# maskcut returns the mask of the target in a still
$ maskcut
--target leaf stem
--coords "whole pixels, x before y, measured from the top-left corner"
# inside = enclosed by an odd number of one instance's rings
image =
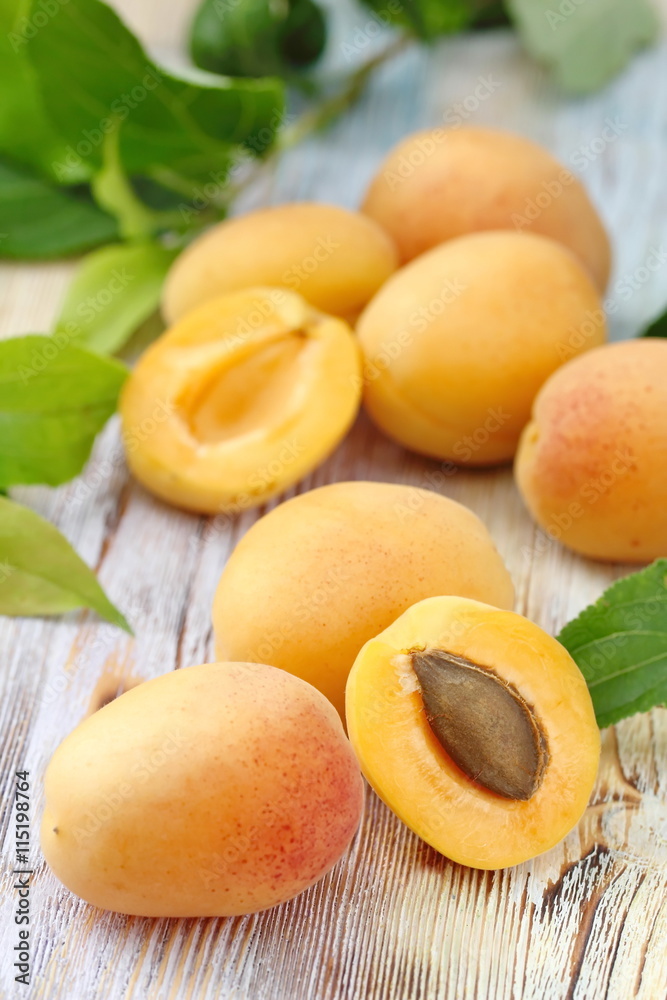
[[[233,202],[238,196],[255,183],[259,175],[283,153],[296,146],[310,135],[321,131],[347,110],[353,106],[362,95],[375,69],[391,59],[416,40],[408,34],[401,34],[390,42],[386,47],[347,76],[339,90],[306,110],[289,126],[281,132],[265,158],[257,164],[240,180],[227,186],[228,203]]]
[[[120,120],[116,128],[106,133],[103,146],[103,166],[92,178],[91,187],[95,200],[99,206],[114,215],[117,220],[122,237],[129,242],[150,239],[160,232],[173,228],[182,228],[182,221],[177,211],[155,211],[146,206],[136,194],[125,171],[120,155],[119,142]]]
[[[286,150],[293,148],[310,135],[323,129],[355,104],[362,95],[372,75],[377,68],[390,60],[406,48],[414,39],[406,34],[400,34],[383,49],[352,72],[345,80],[341,89],[336,93],[332,94],[304,112],[297,120],[280,134],[273,149],[273,154],[277,155]]]

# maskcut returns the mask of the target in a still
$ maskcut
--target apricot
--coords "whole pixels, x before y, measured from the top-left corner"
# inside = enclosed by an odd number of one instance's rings
[[[136,477],[156,495],[172,503],[197,512],[236,511],[262,503],[312,471],[338,445],[356,416],[360,401],[360,357],[354,334],[344,321],[318,313],[297,294],[279,289],[255,288],[214,299],[187,315],[146,350],[125,385],[119,405],[129,466]]]
[[[54,874],[76,895],[100,908],[133,915],[181,917],[240,915],[264,909],[290,899],[321,878],[344,853],[360,822],[364,783],[336,712],[319,692],[299,679],[269,666],[243,663],[213,663],[182,669],[136,686],[86,719],[57,748],[45,775],[46,804],[41,831],[42,851]]]
[[[645,338],[603,346],[566,364],[548,380],[536,398],[532,420],[523,433],[514,470],[517,484],[530,513],[549,536],[578,552],[597,559],[627,562],[647,562],[667,554],[667,340]]]
[[[434,492],[405,485],[364,482],[345,482],[328,485],[288,500],[255,523],[234,550],[220,580],[213,606],[217,658],[268,662],[308,681],[325,694],[343,715],[345,683],[350,669],[362,645],[417,600],[437,594],[460,594],[511,608],[514,596],[511,580],[484,524],[467,508]]]
[[[596,290],[586,271],[566,248],[542,236],[493,232],[465,236],[429,251],[397,272],[371,301],[360,318],[356,331],[365,357],[365,406],[380,428],[404,446],[426,455],[456,463],[482,466],[508,461],[514,454],[521,431],[529,419],[533,398],[548,376],[567,359],[603,342],[606,335],[604,312]]]
[[[522,136],[502,131],[472,127],[456,129],[437,129],[408,136],[387,157],[368,189],[362,210],[381,225],[394,239],[403,263],[447,240],[474,232],[502,229],[542,234],[568,247],[589,271],[601,292],[607,286],[611,261],[610,243],[602,222],[585,189],[575,176],[546,150]]]
[[[173,323],[193,308],[212,298],[253,286],[281,287],[296,291],[320,311],[345,318],[354,318],[397,266],[397,252],[390,238],[377,223],[365,216],[333,205],[303,202],[281,205],[256,211],[218,224],[193,241],[173,264],[164,284],[162,310],[168,323]]]
[[[600,737],[588,688],[580,671],[564,647],[531,622],[517,614],[459,597],[433,597],[416,604],[362,648],[349,675],[346,704],[349,736],[366,777],[384,802],[418,835],[447,858],[475,868],[492,869],[508,867],[527,860],[553,847],[575,826],[586,808],[596,777],[600,750]]]

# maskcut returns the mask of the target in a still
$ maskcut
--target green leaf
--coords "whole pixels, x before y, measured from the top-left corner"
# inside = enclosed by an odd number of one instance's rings
[[[377,13],[383,22],[406,28],[425,40],[431,40],[441,35],[455,33],[463,30],[474,23],[480,12],[487,4],[482,0],[476,3],[469,0],[402,0],[396,3],[389,3],[385,0],[362,0],[366,5]]]
[[[110,602],[91,569],[83,562],[65,538],[54,526],[31,510],[4,497],[0,497],[0,614],[12,616],[56,615],[82,607],[93,609],[102,617],[132,634],[132,629],[120,611]]]
[[[666,310],[648,325],[639,335],[643,337],[658,337],[663,338],[667,337],[667,310]]]
[[[27,55],[27,36],[36,29],[28,17],[30,10],[30,0],[0,0],[0,91],[2,98],[0,105],[0,152],[16,162],[32,168],[52,179],[57,179],[52,166],[66,155],[65,143],[55,130],[46,114],[36,76]],[[79,183],[86,180],[90,172],[82,162],[78,170],[68,178],[70,183]]]
[[[655,40],[659,27],[657,15],[648,0],[587,0],[583,3],[563,5],[563,9],[551,0],[508,0],[507,5],[527,51],[536,58],[549,66],[561,88],[570,93],[588,93],[601,87],[623,69],[637,50]]]
[[[471,27],[475,29],[484,30],[490,28],[510,25],[511,23],[504,0],[486,0],[479,7],[473,23]]]
[[[289,77],[296,68],[309,65],[321,55],[326,39],[326,24],[321,9],[311,0],[239,0],[233,5],[226,0],[204,0],[195,16],[191,31],[190,47],[192,57],[196,65],[213,72],[232,76],[253,77],[269,74]]]
[[[82,251],[116,238],[118,234],[116,222],[85,197],[51,187],[45,182],[25,173],[19,168],[0,162],[0,257],[37,259],[57,257]]]
[[[558,638],[578,664],[589,687],[599,726],[603,728],[631,715],[648,710],[667,701],[667,559],[659,559],[647,568],[623,579],[611,586],[596,603],[590,606],[564,628]]]
[[[105,135],[102,145],[103,151],[103,166],[95,175],[92,182],[92,188],[97,204],[114,216],[117,220],[121,236],[126,240],[147,239],[159,232],[163,225],[160,213],[156,213],[140,200],[131,184],[121,161],[119,147],[119,130],[115,129]]]
[[[0,487],[40,483],[53,486],[68,481],[80,472],[89,456],[95,436],[115,410],[119,391],[127,375],[127,368],[118,361],[107,359],[70,344],[66,335],[58,333],[51,337],[34,335],[0,341]]]
[[[122,347],[139,326],[154,313],[159,304],[160,292],[166,272],[176,256],[176,251],[168,250],[154,243],[113,245],[96,251],[85,258],[68,290],[66,298],[54,331],[66,334],[71,342],[103,354],[113,353]]]
[[[327,25],[325,16],[319,5],[311,0],[290,0],[288,17],[282,39],[281,50],[288,65],[300,69],[312,65],[323,53],[327,38]]]
[[[40,82],[44,104],[57,128],[69,143],[68,155],[59,168],[65,171],[82,160],[98,170],[103,164],[103,138],[120,125],[120,154],[126,173],[150,174],[152,170],[164,166],[206,179],[213,170],[229,166],[235,145],[246,143],[252,145],[266,129],[272,136],[279,126],[284,107],[284,87],[279,80],[231,80],[193,70],[189,80],[158,68],[117,15],[102,0],[68,0],[53,18],[28,41],[28,51]]]

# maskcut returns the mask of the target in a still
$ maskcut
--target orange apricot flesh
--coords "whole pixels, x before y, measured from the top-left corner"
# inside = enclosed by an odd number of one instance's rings
[[[597,773],[601,740],[586,682],[573,660],[558,642],[522,616],[465,598],[433,597],[416,604],[361,650],[348,679],[346,698],[348,734],[367,779],[386,804],[422,839],[451,860],[479,869],[497,869],[519,864],[552,848],[576,825],[586,808]],[[505,690],[512,690],[536,721],[543,741],[543,760],[536,774],[535,788],[523,800],[493,791],[481,783],[480,771],[471,776],[445,750],[427,717],[424,693],[414,668],[414,655],[444,652],[478,665]],[[512,733],[503,732],[493,707],[480,701],[477,735],[481,744],[495,741],[499,757],[513,741]],[[462,684],[459,708],[470,715],[469,688]]]

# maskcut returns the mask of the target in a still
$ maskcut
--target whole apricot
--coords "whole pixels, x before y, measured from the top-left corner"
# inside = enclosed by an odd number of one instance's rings
[[[345,683],[350,669],[362,645],[417,600],[444,592],[478,598],[502,607],[512,607],[514,594],[511,580],[484,524],[467,508],[434,492],[405,485],[365,482],[344,482],[325,486],[288,500],[255,523],[234,550],[219,582],[213,608],[217,658],[268,662],[307,680],[325,694],[343,715]]]
[[[609,277],[611,257],[609,241],[603,225],[581,182],[545,149],[520,135],[483,128],[468,127],[456,129],[437,129],[408,136],[388,156],[369,187],[362,210],[381,225],[394,239],[403,263],[447,240],[474,232],[502,229],[542,234],[568,247],[588,270],[600,291],[604,291]]]
[[[282,287],[299,293],[312,305],[323,312],[347,318],[354,318],[397,266],[397,252],[390,238],[377,223],[365,216],[333,205],[303,202],[281,205],[260,210],[219,223],[192,242],[173,264],[164,284],[162,311],[168,323],[174,323],[190,310],[215,297],[254,286]]]
[[[349,675],[346,704],[349,736],[366,777],[383,800],[414,832],[447,858],[475,868],[494,869],[516,865],[552,848],[576,825],[586,808],[596,777],[600,751],[600,737],[588,688],[580,671],[563,646],[530,621],[516,614],[461,597],[432,597],[413,606],[361,650]]]
[[[360,317],[357,332],[365,358],[365,405],[373,420],[389,435],[411,450],[459,464],[488,465],[512,459],[522,430],[529,419],[533,398],[548,376],[567,359],[605,341],[606,331],[604,312],[596,290],[586,271],[567,249],[545,237],[493,231],[461,237],[429,251],[397,272],[376,295]]]
[[[285,489],[317,466],[338,445],[356,416],[360,400],[360,358],[356,340],[345,321],[318,313],[297,294],[279,289],[250,289],[207,302],[171,328],[145,352],[124,386],[120,406],[128,463],[135,476],[157,496],[187,509],[207,513],[239,510],[254,506]]]
[[[99,908],[142,916],[194,917],[248,914],[288,900],[321,878],[343,854],[361,821],[364,783],[336,712],[319,692],[299,679],[266,665],[219,662],[181,669],[134,687],[86,719],[56,750],[45,776],[46,803],[41,836],[43,854],[56,876],[75,894]]]
[[[532,516],[549,535],[575,551],[594,558],[626,562],[647,562],[667,554],[667,341],[648,337],[604,346],[566,364],[547,381],[535,400],[532,420],[523,433],[515,464],[516,483]]]

